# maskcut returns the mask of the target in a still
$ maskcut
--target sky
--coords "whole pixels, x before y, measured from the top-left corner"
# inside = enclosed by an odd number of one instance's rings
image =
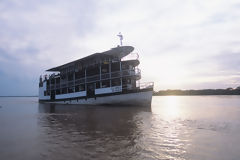
[[[117,35],[120,31],[123,35],[123,45],[130,45],[135,47],[134,53],[138,53],[140,58],[140,66],[142,77],[141,82],[154,82],[154,91],[169,89],[185,89],[224,88],[240,86],[240,1],[236,0],[167,0],[87,0],[73,0],[69,1],[63,0],[0,0],[0,96],[12,95],[38,95],[38,85],[39,77],[45,70],[86,56],[95,53],[105,51],[118,45],[119,41]]]

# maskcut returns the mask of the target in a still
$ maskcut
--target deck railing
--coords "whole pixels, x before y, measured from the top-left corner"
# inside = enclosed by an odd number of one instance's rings
[[[145,83],[141,83],[136,87],[139,87],[141,89],[147,89],[155,87],[154,86],[154,82],[143,82]]]
[[[51,88],[51,90],[56,89],[64,88],[68,87],[72,87],[78,85],[86,83],[84,82],[89,83],[94,82],[102,80],[106,80],[116,78],[118,78],[130,76],[138,76],[140,79],[141,75],[141,70],[137,68],[138,69],[132,70],[128,70],[116,71],[114,72],[101,74],[101,78],[100,75],[100,74],[92,76],[87,76],[86,78],[84,77],[79,79],[75,79],[75,83],[74,84],[74,80],[68,81],[57,83],[55,85],[51,84],[50,86],[52,87],[48,88],[50,87],[46,88],[49,89]]]
[[[123,86],[122,87],[123,90],[136,90],[149,89],[153,89],[154,85],[154,82],[145,82],[143,83],[138,83],[137,82],[136,87],[134,87],[130,84],[126,84]]]

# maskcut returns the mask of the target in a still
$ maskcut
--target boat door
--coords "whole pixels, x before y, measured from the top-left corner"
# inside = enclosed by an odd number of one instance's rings
[[[94,97],[95,95],[95,83],[89,83],[91,84],[87,84],[87,97]]]

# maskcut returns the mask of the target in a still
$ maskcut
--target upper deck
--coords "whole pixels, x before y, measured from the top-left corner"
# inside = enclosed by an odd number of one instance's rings
[[[58,71],[60,72],[67,69],[74,68],[82,69],[83,68],[88,68],[92,66],[111,61],[119,61],[124,57],[131,53],[134,49],[134,47],[130,46],[120,46],[113,48],[110,50],[100,53],[96,53],[80,59],[64,64],[47,70],[45,71],[54,71],[52,72]]]

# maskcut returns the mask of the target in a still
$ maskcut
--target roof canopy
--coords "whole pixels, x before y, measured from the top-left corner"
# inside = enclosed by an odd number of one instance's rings
[[[65,68],[66,68],[77,65],[81,65],[81,67],[84,67],[89,66],[94,64],[98,64],[102,62],[107,59],[113,59],[115,58],[120,59],[124,57],[130,53],[134,50],[134,47],[130,46],[118,46],[120,47],[113,48],[110,50],[100,53],[96,53],[80,59],[64,64],[60,66],[49,69],[46,71],[59,71]]]

